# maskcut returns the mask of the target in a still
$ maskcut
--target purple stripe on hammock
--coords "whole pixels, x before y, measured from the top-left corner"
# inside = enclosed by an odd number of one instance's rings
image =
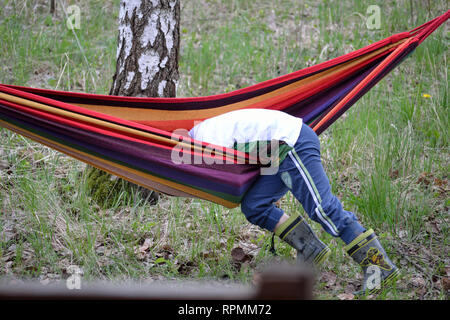
[[[174,180],[182,184],[188,184],[213,191],[224,193],[239,197],[244,193],[259,174],[259,168],[255,166],[228,164],[198,165],[176,164],[171,161],[171,151],[113,137],[105,136],[64,125],[35,117],[16,110],[11,110],[10,107],[5,107],[9,112],[2,108],[1,111],[11,117],[25,122],[29,126],[35,128],[69,142],[108,157],[154,173]]]
[[[363,79],[377,66],[374,65],[368,68],[367,68],[348,80],[333,87],[324,92],[319,93],[311,97],[293,105],[283,110],[283,111],[295,116],[302,118],[305,122],[309,122],[318,116],[331,106],[336,104],[341,99],[349,92]]]
[[[68,103],[76,104],[77,103],[97,105],[105,105],[113,107],[121,107],[140,108],[156,110],[171,110],[175,111],[184,110],[198,110],[225,106],[229,104],[235,103],[268,93],[295,82],[327,70],[332,67],[336,67],[338,64],[321,70],[297,77],[277,84],[252,91],[223,98],[204,101],[187,102],[155,103],[132,101],[134,102],[120,101],[114,101],[98,98],[97,100],[90,97],[78,97],[66,96],[56,93],[52,94],[40,93],[34,93],[36,94],[45,97]]]
[[[408,55],[410,53],[417,47],[417,43],[413,43],[406,48],[404,52],[383,69],[383,71],[378,75],[370,82],[357,94],[337,113],[331,118],[322,126],[317,134],[321,133],[325,130],[344,113],[355,103],[366,93],[391,71],[405,59]],[[326,110],[322,116],[323,117],[330,110]],[[332,105],[329,109],[333,108],[338,102]]]

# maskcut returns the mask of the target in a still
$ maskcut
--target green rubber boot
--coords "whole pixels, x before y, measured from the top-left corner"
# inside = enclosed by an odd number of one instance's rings
[[[364,275],[362,290],[355,293],[357,295],[369,295],[378,293],[388,285],[396,280],[400,273],[398,269],[388,257],[386,253],[372,229],[370,229],[357,237],[348,245],[345,248],[348,254],[362,267]]]
[[[292,216],[278,228],[276,234],[281,239],[297,250],[297,262],[317,266],[327,259],[331,252],[331,251],[315,234],[302,216]]]

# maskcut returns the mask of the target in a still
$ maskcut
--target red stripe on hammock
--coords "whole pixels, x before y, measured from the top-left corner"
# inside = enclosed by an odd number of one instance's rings
[[[151,146],[172,151],[173,147],[167,145],[154,143],[147,140],[143,137],[135,138],[135,135],[125,135],[116,130],[112,129],[104,130],[100,126],[89,124],[85,122],[77,120],[73,120],[67,117],[55,115],[38,110],[0,99],[3,105],[9,106],[16,110],[20,110],[26,114],[30,114],[42,119],[76,128],[86,131],[93,132],[101,135],[105,135],[128,141],[145,144]],[[228,160],[232,159],[225,156],[213,155],[209,155],[209,153],[187,150],[184,147],[183,151],[188,151],[190,156],[198,156],[203,158]],[[208,144],[209,148],[206,148],[207,151],[212,149],[219,150],[223,150],[224,154],[228,150],[236,151],[233,149],[229,149],[214,145]],[[240,152],[238,153],[245,154],[245,160],[256,160],[244,153]],[[190,139],[187,137],[183,137],[183,139]],[[234,163],[238,161],[233,159]],[[232,153],[228,153],[231,157]],[[186,141],[184,142],[188,143],[190,142]]]
[[[213,95],[200,97],[166,98],[129,97],[95,94],[63,91],[46,89],[40,89],[20,86],[4,85],[12,88],[39,93],[56,94],[64,96],[79,97],[89,97],[106,101],[117,101],[140,102],[145,101],[149,103],[176,103],[206,101],[220,99],[257,90],[263,88],[281,83],[301,76],[305,76],[337,65],[348,61],[370,52],[374,51],[385,46],[395,43],[410,36],[410,32],[401,32],[357,50],[321,63],[272,79],[267,80],[254,85],[227,93]]]
[[[352,90],[323,118],[313,127],[313,130],[317,132],[324,125],[326,125],[327,121],[333,117],[336,114],[354,97],[379,74],[380,74],[385,67],[402,53],[406,49],[412,44],[419,41],[419,40],[415,38],[411,38],[406,41],[400,46],[384,60],[365,78]]]

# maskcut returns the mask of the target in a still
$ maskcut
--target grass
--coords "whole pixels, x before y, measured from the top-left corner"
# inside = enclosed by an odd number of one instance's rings
[[[273,258],[268,249],[271,235],[247,222],[239,209],[230,210],[202,200],[162,197],[157,205],[151,206],[135,194],[123,193],[110,209],[102,209],[89,199],[83,164],[4,129],[0,129],[0,276],[5,279],[38,279],[44,283],[64,280],[68,266],[74,264],[83,268],[83,280],[106,279],[110,280],[133,279],[141,281],[176,279],[209,279],[250,284],[258,269]],[[350,110],[321,136],[323,160],[333,188],[348,210],[354,211],[365,226],[375,229],[392,258],[404,273],[404,279],[394,291],[382,294],[381,299],[447,299],[447,291],[442,284],[449,271],[448,247],[449,173],[448,48],[448,24],[437,30],[404,62],[367,94]],[[193,0],[182,2],[180,73],[178,96],[199,96],[231,91],[331,59],[398,32],[408,30],[444,12],[448,9],[446,1],[394,1],[381,3],[381,29],[368,30],[363,17],[372,1],[293,1]],[[14,1],[0,0],[0,83],[108,94],[114,69],[117,35],[118,1],[86,1],[81,4],[81,28],[76,32],[88,64],[72,32],[66,28],[61,7],[55,16],[49,15],[48,1],[28,0]],[[333,299],[356,288],[361,279],[359,269],[343,252],[341,243],[313,224],[313,228],[333,250],[318,279],[315,295],[322,299]],[[249,263],[235,263],[229,253],[238,246],[254,258]],[[281,202],[287,213],[302,210],[289,193]],[[294,258],[294,251],[276,240],[277,252],[284,259]]]

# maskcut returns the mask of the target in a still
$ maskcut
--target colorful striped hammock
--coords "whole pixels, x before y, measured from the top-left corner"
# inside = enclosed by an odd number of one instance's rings
[[[450,10],[446,13],[408,32],[399,33],[355,51],[322,63],[289,74],[229,93],[195,98],[144,98],[98,95],[31,88],[0,84],[0,125],[22,135],[98,168],[149,189],[175,196],[196,197],[208,200],[230,208],[238,206],[244,194],[259,175],[261,165],[251,163],[250,155],[235,150],[210,145],[174,134],[173,131],[180,128],[189,129],[198,121],[237,109],[248,108],[264,108],[280,110],[301,118],[319,135],[419,45],[423,40],[450,17]],[[172,152],[175,146],[181,146],[193,163],[175,163],[172,159]],[[195,162],[195,158],[203,160]]]

